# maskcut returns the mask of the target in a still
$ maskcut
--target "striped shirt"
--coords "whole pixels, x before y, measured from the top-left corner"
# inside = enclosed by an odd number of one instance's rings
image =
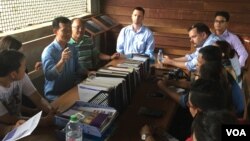
[[[96,48],[92,39],[88,36],[84,35],[79,43],[77,43],[74,39],[73,41],[72,37],[68,43],[69,44],[75,46],[76,49],[78,53],[78,62],[80,66],[84,68],[89,69],[97,68],[98,63],[99,61],[99,57],[98,57],[100,53],[98,49]]]

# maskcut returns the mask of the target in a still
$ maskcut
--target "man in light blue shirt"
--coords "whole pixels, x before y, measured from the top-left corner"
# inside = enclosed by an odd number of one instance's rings
[[[167,56],[165,56],[163,63],[169,65],[183,69],[187,69],[189,71],[195,71],[196,69],[197,59],[199,50],[204,47],[209,45],[213,45],[217,40],[220,40],[220,38],[211,32],[208,26],[203,23],[196,23],[188,29],[190,40],[190,41],[194,46],[196,48],[195,52],[191,53],[192,54],[187,54],[183,57],[175,58],[171,58]]]
[[[53,20],[52,27],[53,25],[53,31],[56,36],[54,41],[49,45],[45,48],[42,54],[42,61],[43,71],[45,75],[45,84],[44,93],[46,98],[51,101],[54,100],[63,93],[65,92],[74,86],[79,78],[83,78],[85,72],[87,75],[87,71],[81,68],[78,63],[78,59],[77,52],[74,46],[71,46],[67,44],[71,37],[71,21],[65,17],[58,17]]]
[[[117,52],[125,55],[125,56],[129,56],[135,54],[142,54],[147,55],[152,59],[154,59],[154,54],[153,56],[155,45],[153,34],[149,29],[142,24],[142,20],[143,22],[145,12],[143,8],[141,7],[137,7],[135,8],[134,9],[131,17],[132,19],[132,24],[125,27],[120,31],[117,41],[117,46],[116,50]]]

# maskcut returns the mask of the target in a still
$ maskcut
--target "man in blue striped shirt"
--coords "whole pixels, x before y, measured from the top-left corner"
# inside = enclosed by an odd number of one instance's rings
[[[85,33],[85,25],[84,27],[85,21],[79,18],[77,18],[72,20],[72,36],[68,44],[75,46],[76,49],[78,54],[78,61],[81,67],[83,67],[89,70],[95,70],[99,68],[100,66],[100,60],[111,61],[111,60],[119,58],[119,53],[115,53],[112,55],[105,54],[100,52],[98,48],[96,47],[94,42],[93,39],[86,35],[84,35]]]

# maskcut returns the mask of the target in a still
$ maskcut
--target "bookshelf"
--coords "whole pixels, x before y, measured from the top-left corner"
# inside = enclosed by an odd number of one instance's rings
[[[108,40],[107,42],[108,38],[107,39],[108,35],[108,31],[109,31],[116,27],[120,25],[120,24],[113,20],[113,19],[106,15],[95,15],[97,16],[92,16],[90,21],[93,22],[89,25],[94,25],[93,23],[97,24],[94,26],[98,26],[99,29],[101,29],[101,32],[100,30],[96,30],[94,29],[91,31],[95,31],[97,32],[93,32],[89,31],[92,29],[91,26],[90,26],[86,28],[90,28],[85,30],[89,32],[91,33],[92,37],[96,37],[94,36],[101,34],[101,37],[102,35],[101,45],[102,43],[102,51],[104,51],[106,53],[111,53],[109,52],[108,51],[108,46],[111,46],[109,45],[108,44]],[[102,34],[100,33],[102,33],[104,34]]]
[[[100,15],[96,16],[90,18],[97,23],[103,28],[107,30],[109,30],[119,25],[120,24],[116,22],[112,19],[106,15]]]
[[[90,19],[86,21],[85,24],[85,30],[93,37],[94,37],[102,33],[106,32],[106,29],[105,29],[101,26],[92,20]]]

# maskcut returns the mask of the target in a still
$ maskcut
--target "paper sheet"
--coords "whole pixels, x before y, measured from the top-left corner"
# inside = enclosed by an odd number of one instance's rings
[[[42,111],[41,111],[35,115],[28,120],[24,123],[18,127],[14,129],[8,133],[7,134],[4,138],[3,141],[15,141],[22,138],[27,136],[30,135],[37,126],[40,120],[42,113]]]

